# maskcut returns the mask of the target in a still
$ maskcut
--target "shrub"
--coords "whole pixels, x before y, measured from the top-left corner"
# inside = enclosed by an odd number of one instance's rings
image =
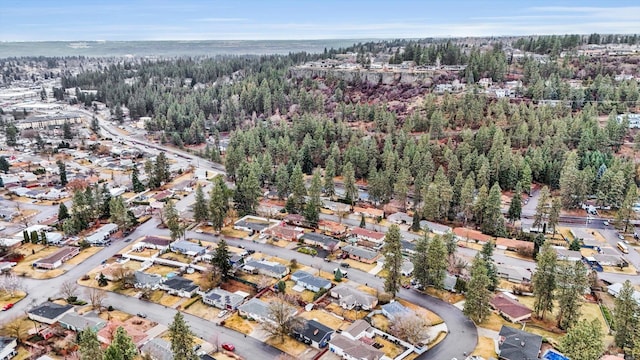
[[[313,256],[316,256],[317,254],[317,250],[307,247],[302,247],[297,250],[297,251],[301,253]]]
[[[313,299],[314,301],[318,299],[324,295],[328,290],[325,288],[321,288],[318,292],[314,294]]]
[[[382,305],[386,304],[390,302],[392,298],[392,295],[387,293],[379,293],[378,296],[378,300],[381,305]]]

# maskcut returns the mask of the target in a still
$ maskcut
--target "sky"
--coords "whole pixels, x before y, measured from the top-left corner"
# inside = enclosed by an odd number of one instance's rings
[[[527,1],[523,0],[497,1],[471,0],[368,0],[326,0],[318,1],[296,0],[104,0],[2,0],[0,7],[0,41],[155,40],[279,40],[405,38],[519,35],[539,34],[640,33],[640,3],[636,0],[582,0],[578,1],[548,0]]]

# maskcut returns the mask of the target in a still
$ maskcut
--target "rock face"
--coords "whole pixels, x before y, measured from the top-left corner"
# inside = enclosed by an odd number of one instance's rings
[[[395,71],[352,70],[348,69],[322,68],[296,67],[290,69],[290,73],[293,78],[322,78],[333,77],[351,83],[359,81],[373,85],[391,85],[404,84],[425,87],[430,87],[432,84],[433,73],[429,72]]]

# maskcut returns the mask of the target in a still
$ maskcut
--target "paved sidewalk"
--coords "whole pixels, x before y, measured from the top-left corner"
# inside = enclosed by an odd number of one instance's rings
[[[382,262],[378,262],[376,266],[367,273],[375,275],[378,273],[383,269],[383,264]]]

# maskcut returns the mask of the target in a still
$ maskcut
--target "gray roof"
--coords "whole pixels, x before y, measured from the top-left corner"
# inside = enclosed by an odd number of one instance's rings
[[[18,339],[13,337],[0,336],[0,351],[11,344],[12,343]]]
[[[226,305],[228,305],[234,308],[241,304],[244,299],[244,297],[219,288],[215,288],[205,295],[205,298],[210,299],[211,301],[220,303]]]
[[[446,290],[451,291],[455,289],[455,286],[457,282],[457,277],[454,276],[446,272],[443,284],[443,288]]]
[[[326,246],[331,246],[333,243],[334,245],[339,243],[339,240],[336,239],[332,237],[326,235],[313,232],[308,232],[310,233],[305,233],[302,237],[303,240],[306,240],[321,243],[325,245]]]
[[[164,282],[164,286],[179,291],[191,292],[197,289],[198,286],[188,279],[178,276],[176,276],[170,279],[169,279]]]
[[[352,305],[362,305],[371,306],[377,302],[377,298],[374,296],[365,292],[356,289],[348,285],[344,284],[340,284],[331,290],[331,294],[337,294],[340,298],[342,302]]]
[[[197,244],[187,241],[176,241],[170,245],[170,249],[173,251],[183,252],[181,253],[193,252],[197,254],[202,253],[206,250],[205,248]]]
[[[28,313],[33,315],[38,316],[49,319],[54,319],[63,314],[74,307],[71,305],[60,305],[55,303],[49,302],[44,303],[31,309]]]
[[[444,233],[451,232],[452,228],[448,226],[428,221],[424,220],[423,220],[419,223],[421,228],[423,228],[428,227],[431,232],[438,233]]]
[[[538,335],[530,333],[503,325],[499,333],[499,340],[500,358],[511,360],[538,359],[539,354],[542,343],[542,337]]]
[[[412,313],[412,311],[398,302],[399,301],[396,301],[386,304],[381,307],[383,311],[387,313],[390,317],[394,318],[398,316],[403,316],[408,315]]]
[[[134,272],[135,282],[136,284],[152,286],[155,285],[159,285],[163,280],[162,276],[161,276],[157,274],[152,274],[146,273],[142,271],[136,271]]]
[[[150,354],[154,359],[159,360],[173,360],[173,353],[171,349],[171,344],[167,341],[160,338],[155,338],[145,343],[140,350],[144,353]]]
[[[351,358],[372,360],[376,360],[380,359],[384,356],[384,352],[373,347],[358,340],[352,340],[342,335],[338,334],[331,339],[330,344],[335,347],[342,349],[344,353],[349,355]]]
[[[262,318],[269,318],[269,308],[268,310],[269,304],[257,298],[252,298],[246,303],[239,306],[238,309],[242,311],[250,314],[254,314]]]
[[[257,269],[260,269],[277,274],[285,275],[287,272],[287,267],[281,264],[273,262],[261,261],[257,261],[253,260],[245,263],[245,266],[253,267]]]
[[[299,282],[310,285],[310,286],[320,288],[325,288],[331,285],[331,281],[320,277],[315,276],[305,271],[299,270],[291,275],[291,279],[294,281]]]
[[[374,259],[378,254],[377,252],[359,247],[349,245],[342,248],[343,251],[356,256],[360,258],[367,259]]]
[[[271,224],[267,223],[262,223],[243,220],[239,220],[234,223],[234,226],[242,227],[246,228],[259,232],[267,228]]]
[[[319,343],[329,335],[334,332],[334,330],[315,320],[308,320],[304,322],[304,328],[300,333],[300,335],[307,338],[311,340]]]
[[[81,315],[74,313],[67,313],[58,321],[61,323],[68,324],[77,330],[82,331],[88,328],[102,327],[106,325],[105,321],[94,314]]]

